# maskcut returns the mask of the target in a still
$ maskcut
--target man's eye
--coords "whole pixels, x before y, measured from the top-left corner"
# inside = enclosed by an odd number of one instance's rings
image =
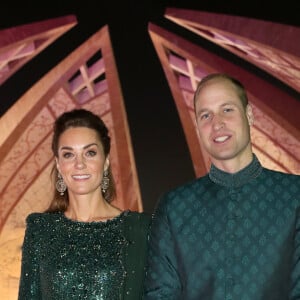
[[[224,112],[230,112],[234,110],[231,108],[226,108],[225,107]]]
[[[200,119],[203,120],[207,120],[209,118],[209,114],[207,113],[205,114],[200,115]]]

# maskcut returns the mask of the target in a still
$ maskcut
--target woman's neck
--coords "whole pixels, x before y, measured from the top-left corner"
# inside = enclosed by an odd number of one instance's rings
[[[102,198],[94,200],[90,199],[84,199],[81,196],[80,199],[70,197],[68,209],[65,212],[65,216],[70,219],[80,221],[86,222],[99,221],[103,221],[111,219],[117,216],[121,213],[120,209],[112,205]]]

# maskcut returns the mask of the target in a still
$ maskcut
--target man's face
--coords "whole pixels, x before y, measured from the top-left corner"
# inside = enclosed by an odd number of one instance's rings
[[[219,166],[226,161],[236,161],[241,165],[248,163],[252,157],[252,153],[250,141],[250,124],[252,120],[252,112],[250,106],[245,110],[239,97],[235,86],[228,80],[221,78],[217,78],[208,82],[203,86],[198,95],[195,103],[196,117],[199,135],[203,146],[210,156],[213,164]]]

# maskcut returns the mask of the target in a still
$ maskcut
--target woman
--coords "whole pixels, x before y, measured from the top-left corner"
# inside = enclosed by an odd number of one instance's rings
[[[53,175],[56,180],[56,188],[53,199],[47,211],[43,213],[33,213],[28,216],[26,222],[27,226],[22,251],[22,262],[19,292],[19,300],[37,300],[105,299],[109,300],[118,299],[141,299],[146,251],[148,225],[151,219],[147,214],[130,211],[122,211],[110,203],[115,196],[115,189],[109,161],[110,141],[107,128],[100,118],[87,110],[79,109],[62,114],[55,122],[52,148],[55,158],[55,166],[53,170]]]

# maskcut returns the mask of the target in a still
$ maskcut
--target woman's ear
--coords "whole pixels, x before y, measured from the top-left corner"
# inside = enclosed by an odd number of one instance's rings
[[[249,125],[252,126],[254,122],[254,117],[252,108],[250,104],[248,104],[246,108],[246,114],[248,121]]]
[[[58,161],[58,159],[59,158],[55,157],[55,161],[56,167],[59,173],[60,173],[60,169]]]
[[[104,170],[108,170],[108,169],[110,165],[109,156],[107,156],[104,163]]]

